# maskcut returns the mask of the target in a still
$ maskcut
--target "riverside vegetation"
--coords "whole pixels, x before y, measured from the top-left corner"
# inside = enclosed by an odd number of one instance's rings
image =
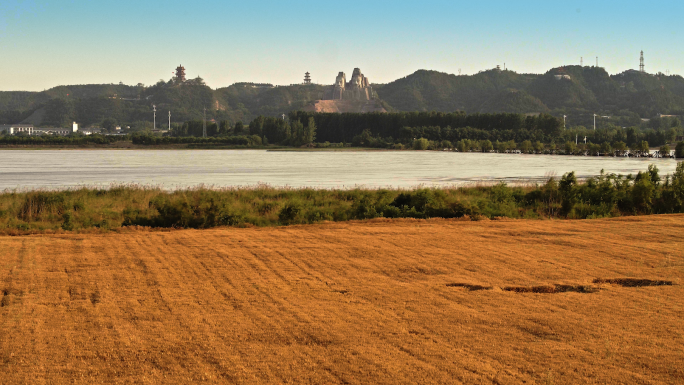
[[[85,188],[62,191],[6,191],[0,195],[0,228],[7,230],[47,230],[112,229],[124,226],[143,226],[169,228],[208,228],[220,226],[271,226],[379,218],[452,218],[467,217],[474,220],[488,218],[573,218],[577,219],[684,212],[684,163],[679,163],[674,174],[662,177],[652,164],[646,172],[625,176],[603,173],[580,183],[574,173],[567,173],[559,179],[551,178],[543,185],[512,187],[503,183],[495,185],[439,189],[420,188],[411,190],[361,189],[347,190],[279,189],[266,186],[251,188],[210,189],[201,187],[170,192],[155,188],[132,186],[114,186],[108,189],[91,189]]]
[[[683,132],[679,118],[654,118],[651,128],[607,126],[596,130],[579,127],[564,129],[562,120],[549,115],[527,116],[513,113],[479,114],[423,112],[358,114],[314,113],[295,111],[286,119],[259,116],[246,126],[239,122],[233,125],[226,121],[206,124],[207,138],[203,137],[203,121],[190,121],[173,126],[169,134],[164,136],[138,132],[130,135],[103,136],[99,135],[85,136],[77,133],[69,136],[0,136],[0,145],[31,146],[55,145],[64,146],[110,145],[119,142],[127,142],[140,146],[167,146],[197,148],[266,148],[275,146],[328,148],[343,147],[431,150],[453,150],[461,152],[482,152],[620,156],[625,155],[649,156],[652,145],[659,148],[658,156],[671,157],[671,145]],[[684,142],[674,146],[676,157],[684,158]]]

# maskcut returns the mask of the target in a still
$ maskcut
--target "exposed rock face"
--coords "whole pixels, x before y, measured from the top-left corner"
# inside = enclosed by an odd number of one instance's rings
[[[335,113],[356,113],[379,112],[387,112],[378,101],[374,94],[368,78],[363,75],[359,68],[355,68],[348,83],[345,72],[340,72],[336,78],[335,83],[324,92],[323,98],[303,108],[304,111]]]
[[[340,72],[336,78],[335,83],[324,95],[323,100],[369,100],[373,99],[373,91],[368,78],[362,74],[359,68],[355,68],[349,82],[347,82],[345,72]]]

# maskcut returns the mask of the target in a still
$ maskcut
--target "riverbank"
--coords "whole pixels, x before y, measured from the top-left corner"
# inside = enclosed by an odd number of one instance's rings
[[[0,194],[0,229],[6,232],[104,229],[108,230],[131,226],[166,228],[208,228],[224,226],[247,227],[254,226],[265,227],[333,221],[337,222],[378,218],[465,218],[473,220],[502,218],[527,219],[537,218],[580,219],[684,212],[684,163],[680,163],[672,176],[662,177],[654,165],[634,176],[602,175],[579,182],[573,172],[558,178],[551,178],[544,184],[513,187],[503,184],[454,188],[382,189],[352,189],[344,190],[275,188],[266,186],[247,188],[197,188],[166,191],[158,187],[116,186],[106,189],[81,188],[63,191],[6,191]]]
[[[400,151],[392,149],[384,149],[360,147],[293,147],[272,145],[262,146],[253,146],[210,144],[185,143],[181,144],[158,144],[153,145],[141,144],[136,144],[131,141],[122,141],[113,143],[99,144],[90,143],[84,144],[71,144],[73,145],[61,144],[28,145],[10,144],[0,144],[0,150],[85,150],[89,149],[116,150],[186,150],[190,149],[221,150],[258,150],[300,152],[337,152]]]
[[[15,144],[0,144],[0,150],[74,150],[97,149],[105,150],[109,149],[114,150],[172,150],[177,149],[181,150],[194,149],[222,149],[233,150],[238,149],[242,150],[247,149],[264,150],[262,149],[281,148],[277,146],[252,146],[252,147],[236,145],[232,146],[228,145],[214,145],[204,144],[206,145],[188,143],[180,144],[164,144],[156,145],[136,144],[131,141],[120,141],[118,142],[99,144],[92,143],[80,144],[55,144],[33,145],[29,144],[25,145]]]

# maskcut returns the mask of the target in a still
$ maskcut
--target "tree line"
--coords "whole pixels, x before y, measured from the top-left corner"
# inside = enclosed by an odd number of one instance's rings
[[[558,134],[563,128],[563,121],[549,115],[542,114],[534,116],[529,116],[522,114],[496,113],[488,114],[468,114],[461,112],[448,113],[438,112],[407,112],[385,113],[319,113],[299,111],[294,111],[289,114],[289,120],[305,122],[312,117],[318,129],[317,136],[319,141],[338,142],[350,142],[356,136],[367,130],[373,135],[385,138],[391,137],[395,139],[401,139],[403,134],[407,138],[414,135],[401,131],[406,127],[417,127],[464,128],[469,127],[486,133],[494,130],[515,132],[524,131],[532,132],[539,137],[553,136]]]

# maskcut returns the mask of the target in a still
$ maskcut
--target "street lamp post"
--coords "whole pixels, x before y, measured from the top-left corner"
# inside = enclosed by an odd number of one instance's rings
[[[153,105],[154,120],[153,121],[153,129],[156,129],[156,105]]]

